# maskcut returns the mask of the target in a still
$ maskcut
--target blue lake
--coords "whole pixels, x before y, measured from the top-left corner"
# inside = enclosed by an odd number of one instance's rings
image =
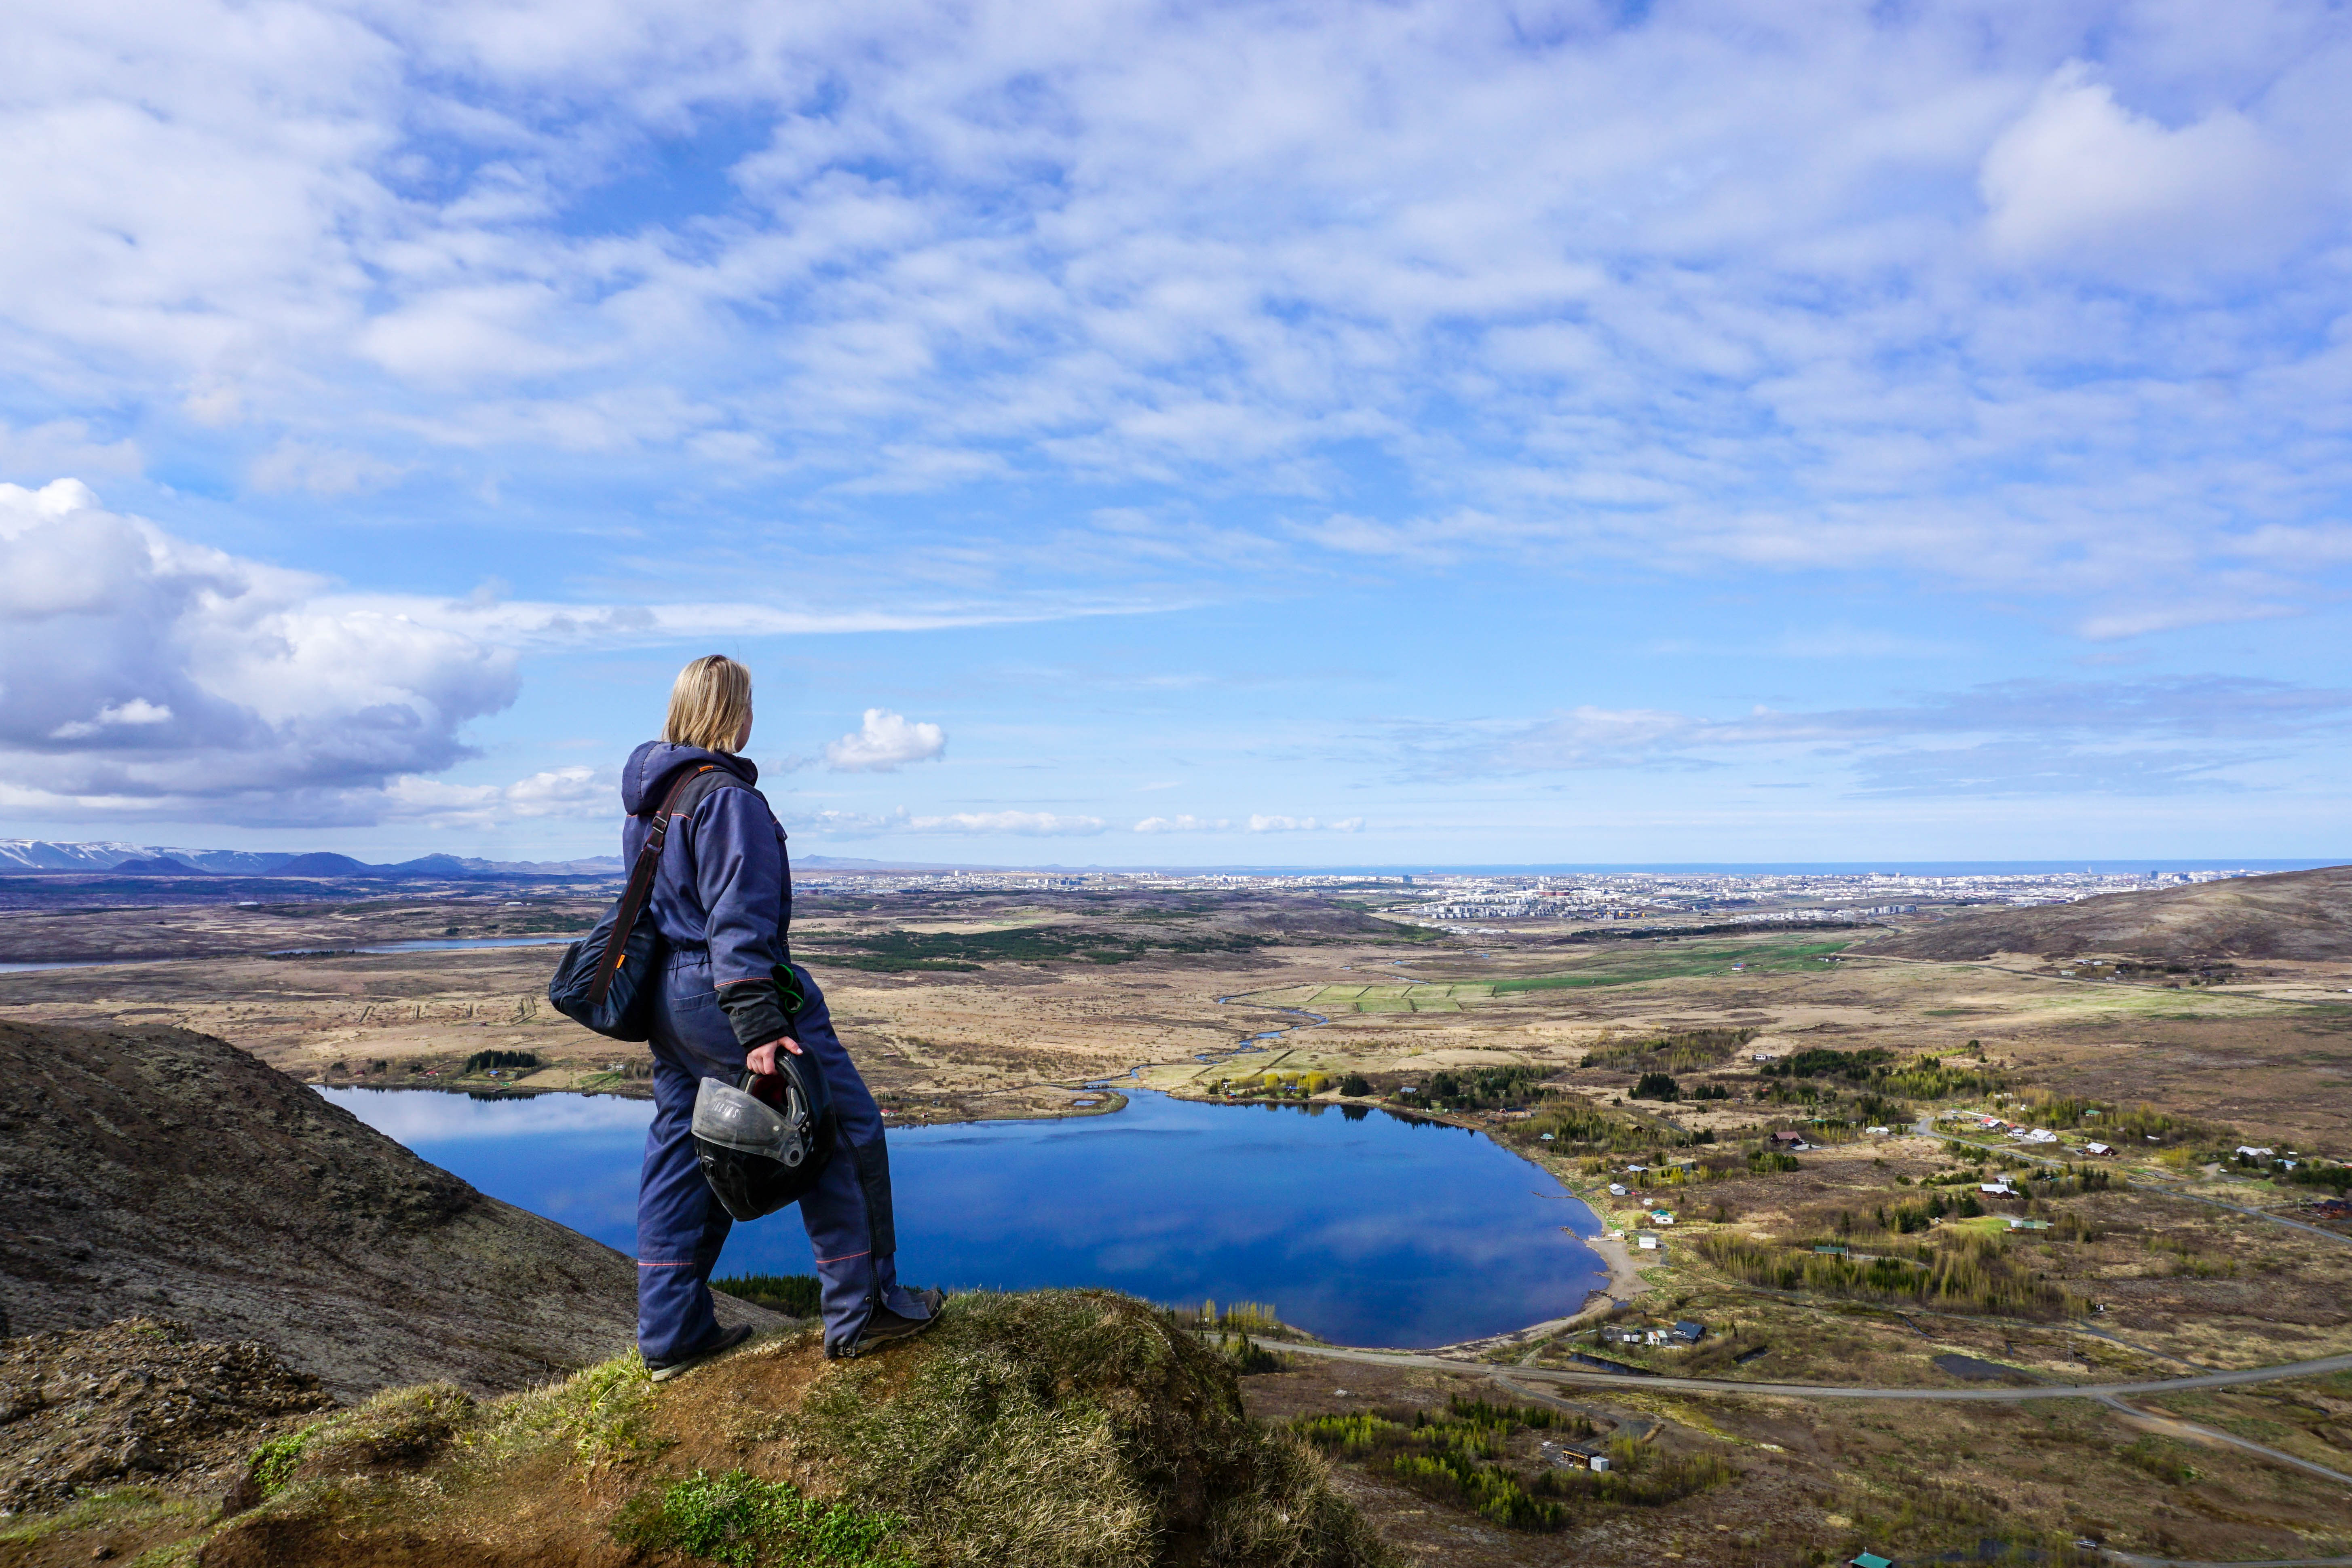
[[[1125,1110],[1099,1116],[899,1129],[889,1133],[902,1278],[911,1284],[1008,1288],[1103,1284],[1165,1303],[1250,1300],[1273,1303],[1284,1319],[1340,1343],[1420,1347],[1498,1333],[1572,1311],[1605,1282],[1605,1268],[1581,1239],[1601,1232],[1593,1213],[1535,1167],[1479,1134],[1385,1114],[1209,1105],[1134,1091]],[[632,1252],[636,1173],[649,1102],[565,1094],[492,1100],[425,1090],[321,1089],[320,1093],[484,1191]],[[808,1273],[811,1255],[795,1214],[735,1227],[718,1272]]]

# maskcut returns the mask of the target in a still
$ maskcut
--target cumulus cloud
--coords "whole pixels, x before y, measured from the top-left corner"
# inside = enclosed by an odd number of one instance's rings
[[[1008,810],[986,813],[960,813],[932,816],[911,816],[903,820],[907,829],[915,833],[1007,834],[1028,837],[1074,837],[1097,835],[1106,830],[1106,822],[1095,816]]]
[[[2274,263],[2281,244],[2307,224],[2305,192],[2284,154],[2245,114],[2225,106],[2175,130],[2125,107],[2084,61],[2070,61],[2053,74],[2027,110],[1991,143],[1982,163],[1979,184],[1988,209],[1987,237],[1995,253],[2008,259],[2077,261],[2127,272],[2197,262]]]
[[[14,801],[126,813],[197,812],[228,820],[368,821],[395,779],[441,771],[471,753],[459,737],[466,721],[507,707],[517,692],[514,653],[383,610],[331,606],[320,580],[193,544],[139,519],[108,511],[87,485],[65,479],[37,490],[0,484],[0,774]]]
[[[911,721],[901,715],[877,707],[865,710],[861,729],[827,744],[823,751],[825,763],[833,771],[887,773],[914,763],[940,759],[947,744],[944,731],[936,723]]]

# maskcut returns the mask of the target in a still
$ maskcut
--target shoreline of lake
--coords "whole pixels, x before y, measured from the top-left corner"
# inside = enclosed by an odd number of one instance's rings
[[[896,1127],[891,1141],[903,1259],[943,1285],[1005,1289],[1101,1285],[1163,1302],[1257,1300],[1333,1342],[1433,1348],[1506,1334],[1582,1312],[1616,1282],[1601,1219],[1570,1191],[1529,1193],[1524,1155],[1479,1131],[1414,1117],[1262,1116],[1153,1092],[1099,1091],[1106,1103],[1065,1116]],[[430,1094],[321,1086],[321,1094],[488,1194],[628,1250],[646,1110],[634,1097],[572,1092],[463,1093],[436,1085]],[[730,1239],[721,1272],[807,1272],[799,1226],[741,1226]],[[1083,1128],[1058,1124],[1116,1112],[1116,1120]],[[1540,1198],[1573,1204],[1564,1215]]]

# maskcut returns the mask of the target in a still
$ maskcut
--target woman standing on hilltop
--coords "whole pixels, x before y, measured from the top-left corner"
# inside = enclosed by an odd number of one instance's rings
[[[848,1357],[929,1328],[943,1300],[940,1291],[908,1292],[896,1282],[890,1182],[882,1121],[875,1101],[833,1028],[820,991],[788,952],[791,893],[784,833],[756,785],[757,767],[740,755],[753,721],[750,672],[739,662],[715,654],[688,663],[674,683],[663,740],[638,746],[624,770],[624,864],[633,864],[672,787],[693,769],[718,769],[729,781],[670,823],[646,908],[661,939],[660,980],[650,999],[656,1115],[648,1132],[638,1205],[639,1344],[656,1379],[667,1378],[744,1340],[750,1328],[720,1329],[707,1283],[732,1223],[702,1177],[690,1124],[699,1083],[708,1077],[734,1084],[745,1071],[774,1075],[780,1048],[815,1064],[829,1089],[836,1121],[836,1150],[799,1207],[816,1255],[827,1356]]]

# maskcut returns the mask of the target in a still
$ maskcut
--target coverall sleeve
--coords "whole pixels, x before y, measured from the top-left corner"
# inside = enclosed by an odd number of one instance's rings
[[[697,890],[706,916],[706,935],[713,983],[739,1043],[748,1048],[789,1034],[792,1011],[799,999],[782,994],[783,983],[799,989],[788,962],[789,874],[782,835],[762,798],[750,789],[726,788],[715,792],[694,814]]]

